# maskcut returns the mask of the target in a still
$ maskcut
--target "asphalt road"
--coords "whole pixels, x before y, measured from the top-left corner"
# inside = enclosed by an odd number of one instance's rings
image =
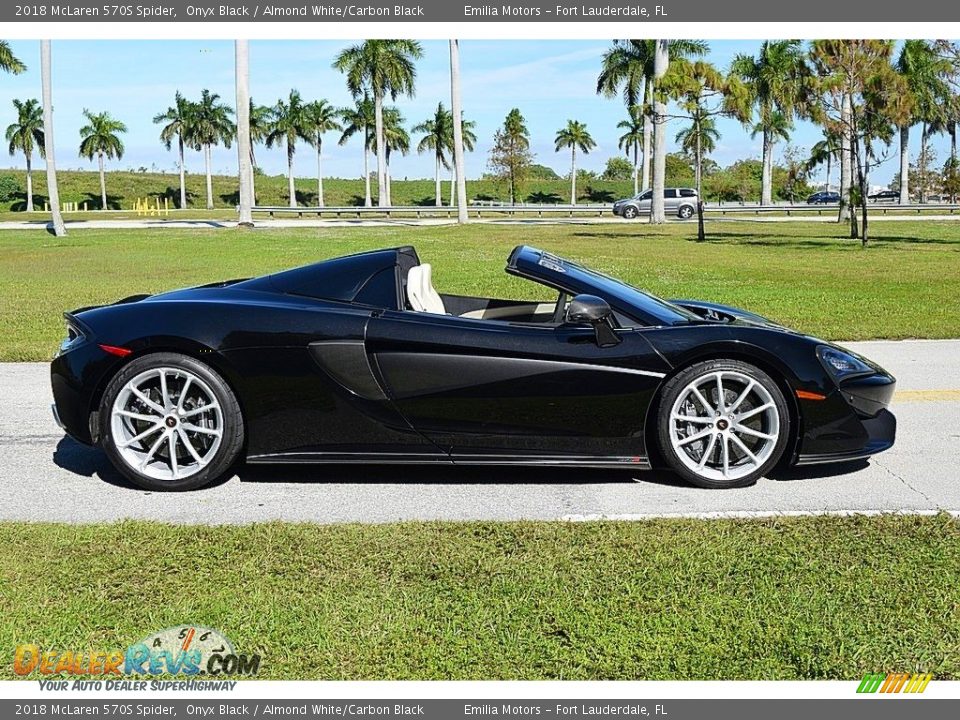
[[[411,520],[641,518],[651,516],[767,515],[780,513],[927,512],[960,510],[960,340],[850,343],[850,347],[874,359],[899,377],[893,409],[899,420],[898,442],[893,449],[864,463],[791,470],[746,489],[712,492],[686,486],[667,473],[544,469],[366,467],[284,467],[248,469],[218,486],[187,494],[150,493],[129,486],[100,452],[65,438],[51,418],[47,365],[30,363],[0,365],[0,520],[88,522],[135,518],[187,523],[243,523],[276,519],[318,522],[381,522]]]

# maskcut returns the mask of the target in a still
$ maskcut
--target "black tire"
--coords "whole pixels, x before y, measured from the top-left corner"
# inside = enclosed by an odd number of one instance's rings
[[[791,431],[790,412],[783,394],[776,382],[766,373],[751,364],[735,360],[720,359],[696,363],[684,369],[668,381],[662,392],[657,414],[659,450],[663,459],[670,469],[690,483],[703,488],[718,489],[745,487],[753,484],[779,462],[788,444]],[[724,388],[724,404],[732,405],[745,385],[744,377],[753,381],[763,390],[756,390],[755,394],[766,393],[774,407],[749,422],[766,422],[775,411],[777,433],[776,440],[756,441],[769,443],[763,450],[770,453],[752,472],[732,478],[709,476],[723,471],[709,462],[700,473],[688,465],[692,462],[688,453],[686,460],[679,455],[683,450],[675,449],[671,433],[671,414],[675,405],[693,382],[701,378],[706,382],[720,372],[731,374],[732,386]],[[729,424],[721,426],[721,422],[726,416],[720,416],[714,421],[690,426],[715,432],[719,428],[727,431],[727,436],[735,434],[734,426],[738,427],[735,413],[729,413]],[[743,455],[736,462],[744,461],[741,472],[747,468],[747,456],[727,440],[730,453]],[[698,448],[691,447],[703,443],[700,460],[712,446],[706,439],[688,445],[694,454]],[[708,402],[716,403],[716,397],[704,395]],[[743,402],[745,407],[755,396],[749,395]],[[747,436],[738,433],[738,438],[748,437],[747,442],[753,441]],[[756,428],[772,434],[767,428]],[[711,414],[704,410],[704,418]],[[763,456],[759,451],[757,459]],[[752,408],[748,407],[744,415]]]
[[[222,478],[236,461],[244,445],[244,425],[241,411],[234,393],[221,376],[204,363],[182,354],[163,352],[142,356],[128,363],[108,384],[101,402],[99,416],[99,442],[114,466],[128,479],[141,488],[156,491],[186,491],[200,488]],[[159,479],[148,475],[133,467],[123,456],[113,436],[113,406],[118,396],[129,381],[147,371],[161,368],[181,370],[194,376],[211,391],[220,407],[220,417],[222,422],[219,446],[196,472],[180,479]],[[176,440],[171,447],[178,448]],[[188,459],[184,448],[184,459]],[[184,418],[180,422],[189,422]]]
[[[623,211],[622,215],[624,219],[630,220],[635,219],[638,215],[638,208],[631,206],[627,206]]]
[[[693,216],[695,211],[693,207],[689,205],[681,205],[678,211],[678,215],[681,219],[685,220],[689,219]]]

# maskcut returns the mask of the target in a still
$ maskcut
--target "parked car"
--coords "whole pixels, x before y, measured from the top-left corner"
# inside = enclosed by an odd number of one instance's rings
[[[682,219],[690,219],[696,212],[698,198],[697,191],[692,188],[664,188],[664,203],[666,213],[676,215]],[[648,189],[633,197],[620,200],[614,203],[612,210],[613,214],[627,219],[633,219],[641,215],[649,215],[652,202],[652,190]]]
[[[819,191],[809,196],[806,201],[809,204],[832,204],[840,202],[840,196],[838,192],[832,191]]]
[[[899,202],[900,194],[898,190],[887,189],[867,195],[869,200],[875,202]]]
[[[510,252],[504,271],[529,283],[531,297],[552,289],[554,300],[499,299],[439,293],[432,284],[432,270],[410,246],[362,253],[250,279],[228,281],[150,296],[137,294],[113,304],[66,313],[67,335],[51,368],[55,420],[76,440],[101,447],[119,471],[139,486],[153,490],[189,490],[226,476],[235,463],[457,464],[598,467],[637,470],[663,464],[693,484],[716,488],[748,486],[780,462],[793,465],[860,460],[894,444],[896,421],[888,409],[896,380],[874,363],[839,346],[789,329],[748,311],[702,301],[660,299],[622,281],[523,244]]]

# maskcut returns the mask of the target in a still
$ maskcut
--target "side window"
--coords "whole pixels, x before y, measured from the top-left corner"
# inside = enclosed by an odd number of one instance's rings
[[[650,200],[652,197],[652,191],[648,190],[644,192],[639,196],[640,201],[641,200]]]
[[[696,197],[696,192],[692,189],[688,188],[680,189],[680,197]]]
[[[676,197],[676,190],[671,188],[665,188],[663,192],[664,199],[671,199]]]

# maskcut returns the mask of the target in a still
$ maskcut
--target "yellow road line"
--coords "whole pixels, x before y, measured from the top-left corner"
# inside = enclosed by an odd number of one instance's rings
[[[948,401],[960,401],[960,389],[944,389],[942,390],[896,390],[894,397],[894,401],[907,402],[925,402]]]

